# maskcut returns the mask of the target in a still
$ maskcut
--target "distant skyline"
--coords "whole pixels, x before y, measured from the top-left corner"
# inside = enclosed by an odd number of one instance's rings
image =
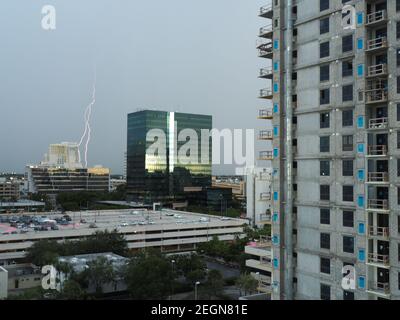
[[[210,114],[215,128],[261,128],[265,123],[257,119],[257,113],[262,105],[257,98],[257,90],[267,85],[257,78],[260,63],[255,48],[258,30],[265,22],[256,16],[259,8],[266,1],[212,0],[193,1],[177,0],[166,1],[104,0],[69,1],[55,0],[3,0],[0,5],[0,20],[2,51],[0,59],[0,172],[24,172],[25,164],[40,162],[51,143],[78,142],[84,130],[84,110],[91,101],[94,63],[97,68],[96,102],[92,111],[92,129],[88,155],[88,166],[100,165],[111,168],[113,174],[122,174],[126,144],[127,114],[142,109],[149,109]],[[56,30],[46,31],[41,28],[41,8],[48,4],[56,7],[57,21]],[[214,174],[234,173],[232,166],[215,166]]]

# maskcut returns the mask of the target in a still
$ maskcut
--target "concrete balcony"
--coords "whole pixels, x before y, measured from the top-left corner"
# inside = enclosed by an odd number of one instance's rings
[[[369,226],[368,229],[368,235],[372,237],[376,237],[387,238],[389,237],[389,227],[383,227]]]
[[[271,22],[270,24],[269,24],[265,26],[260,28],[259,33],[259,37],[263,38],[272,39],[273,35],[273,26]]]
[[[258,139],[261,140],[273,140],[273,134],[272,130],[262,130],[259,132]]]
[[[375,25],[383,23],[386,23],[388,19],[387,12],[386,10],[382,10],[378,11],[368,14],[366,18],[366,25],[369,26]]]
[[[368,183],[385,184],[389,183],[389,177],[388,172],[369,172],[367,181]]]
[[[248,267],[259,270],[270,272],[272,271],[272,265],[271,261],[270,263],[263,262],[259,260],[253,259],[249,259],[247,260],[246,261],[246,267]]]
[[[374,253],[369,253],[368,256],[368,263],[371,264],[375,265],[379,267],[388,268],[389,266],[389,255],[385,255]]]
[[[371,145],[369,146],[368,147],[368,151],[367,156],[373,157],[386,156],[388,155],[388,147],[385,145]]]
[[[386,296],[390,295],[390,286],[389,282],[380,282],[370,281],[368,284],[368,288],[367,290],[369,293]]]
[[[260,193],[260,195],[259,200],[262,201],[270,201],[271,199],[271,193],[269,192],[263,192],[265,193]]]
[[[388,211],[389,209],[389,201],[386,199],[380,200],[382,199],[368,199],[367,208],[369,210],[375,210]]]
[[[380,38],[375,38],[367,41],[367,46],[366,51],[369,52],[373,52],[381,50],[386,50],[388,47],[388,42],[386,37],[378,37]]]
[[[365,92],[366,105],[367,104],[372,104],[379,103],[383,103],[388,101],[388,93],[386,89],[373,89]]]
[[[271,89],[270,89],[264,88],[266,89],[261,89],[259,94],[259,98],[264,99],[272,99],[273,97],[273,93]]]
[[[388,74],[388,69],[387,64],[379,64],[377,65],[373,65],[368,67],[367,72],[367,77],[384,76]]]
[[[259,222],[262,224],[270,224],[272,221],[272,215],[270,214],[264,213],[259,215]]]
[[[264,41],[257,41],[257,43],[256,47],[259,51],[259,52],[258,56],[262,58],[271,59],[273,58],[273,46],[271,41],[267,41],[263,40]]]
[[[261,151],[259,154],[258,160],[264,160],[269,161],[273,160],[273,152],[271,151]]]
[[[388,125],[388,118],[386,117],[382,117],[384,118],[378,118],[370,119],[368,124],[368,128],[371,129],[386,129]]]
[[[259,78],[268,79],[272,80],[273,76],[273,71],[272,67],[265,67],[267,68],[262,68],[260,69]]]
[[[263,109],[259,110],[259,112],[258,119],[262,119],[271,120],[273,119],[273,111],[270,109]]]
[[[272,19],[273,15],[273,10],[272,3],[266,5],[261,7],[259,12],[259,16],[265,18]]]

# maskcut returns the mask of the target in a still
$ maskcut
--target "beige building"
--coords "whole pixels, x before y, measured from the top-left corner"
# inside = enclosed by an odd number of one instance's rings
[[[0,178],[0,199],[5,200],[18,200],[20,196],[20,184],[16,182],[11,181],[4,178]]]

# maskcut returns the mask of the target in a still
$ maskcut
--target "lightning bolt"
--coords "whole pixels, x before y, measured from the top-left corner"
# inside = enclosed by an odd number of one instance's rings
[[[86,136],[86,140],[84,146],[84,155],[85,167],[87,167],[88,163],[87,159],[88,147],[91,137],[91,133],[90,120],[92,111],[92,107],[93,107],[95,103],[96,89],[96,85],[97,75],[96,68],[95,66],[94,73],[94,78],[92,92],[92,99],[90,103],[86,108],[84,114],[84,119],[85,127],[83,135],[82,135],[78,144],[79,148],[78,150],[79,162],[81,162],[81,157],[80,148],[84,141],[84,140]]]

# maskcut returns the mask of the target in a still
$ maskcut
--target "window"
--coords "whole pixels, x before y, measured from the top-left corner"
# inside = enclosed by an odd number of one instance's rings
[[[330,137],[328,136],[322,136],[324,137],[320,137],[320,152],[329,152],[330,150]]]
[[[397,197],[398,201],[398,205],[400,205],[400,189],[398,186],[397,190],[397,194],[398,192]]]
[[[320,224],[329,225],[330,223],[330,209],[326,208],[321,208],[320,211]]]
[[[330,260],[329,258],[325,258],[321,257],[320,260],[320,271],[321,273],[330,274]]]
[[[342,87],[342,100],[343,102],[348,101],[352,101],[353,99],[353,86],[352,84],[350,85],[346,85]]]
[[[400,271],[398,274],[398,290],[400,290]]]
[[[320,58],[324,58],[329,56],[330,54],[330,46],[329,41],[321,43],[320,44]]]
[[[396,52],[396,58],[397,66],[400,66],[400,49],[397,49]]]
[[[329,88],[324,89],[320,90],[320,103],[321,105],[325,104],[329,104],[330,102],[330,92]]]
[[[353,190],[353,186],[343,186],[342,191],[342,198],[344,202],[353,202],[354,200]]]
[[[348,253],[354,253],[354,237],[348,236],[343,236],[343,252]]]
[[[320,163],[320,176],[330,176],[330,161],[328,160],[321,160]]]
[[[323,201],[329,201],[330,199],[330,186],[328,185],[320,185],[320,200]]]
[[[351,109],[347,110],[343,110],[342,113],[342,126],[345,127],[349,126],[353,126],[353,110]]]
[[[321,284],[320,287],[320,299],[323,300],[331,300],[331,290],[330,286],[325,284]]]
[[[348,52],[353,50],[353,35],[351,34],[352,35],[344,36],[342,39],[342,51],[343,53]]]
[[[353,151],[353,135],[344,135],[342,138],[342,151]]]
[[[397,176],[400,176],[400,159],[397,159]]]
[[[397,92],[399,95],[400,91],[400,78],[398,75],[397,80]]]
[[[399,39],[400,39],[400,22],[397,22],[396,25],[396,38]]]
[[[353,61],[351,60],[347,61],[343,61],[342,64],[342,77],[351,76],[353,76]]]
[[[343,227],[349,227],[353,228],[354,226],[354,212],[352,211],[343,211]]]
[[[320,66],[320,82],[327,81],[331,80],[330,79],[330,66],[328,65],[322,65],[324,66]]]
[[[320,116],[320,126],[321,130],[323,128],[329,128],[330,124],[330,116],[329,112],[325,112],[327,113],[321,113]]]
[[[397,131],[397,149],[400,149],[400,131]]]
[[[397,104],[396,107],[397,111],[396,109],[397,113],[396,115],[397,121],[400,121],[400,104]]]
[[[345,291],[344,289],[343,294],[343,300],[353,300],[355,299],[354,294],[354,292],[349,291]]]
[[[353,160],[342,160],[342,176],[346,177],[347,176],[353,176],[354,174],[353,164]]]
[[[329,9],[329,0],[320,0],[320,11],[323,11]]]
[[[329,32],[329,17],[325,18],[320,20],[320,34],[324,34]]]
[[[320,248],[323,249],[330,249],[330,234],[328,233],[321,233],[320,236]]]

